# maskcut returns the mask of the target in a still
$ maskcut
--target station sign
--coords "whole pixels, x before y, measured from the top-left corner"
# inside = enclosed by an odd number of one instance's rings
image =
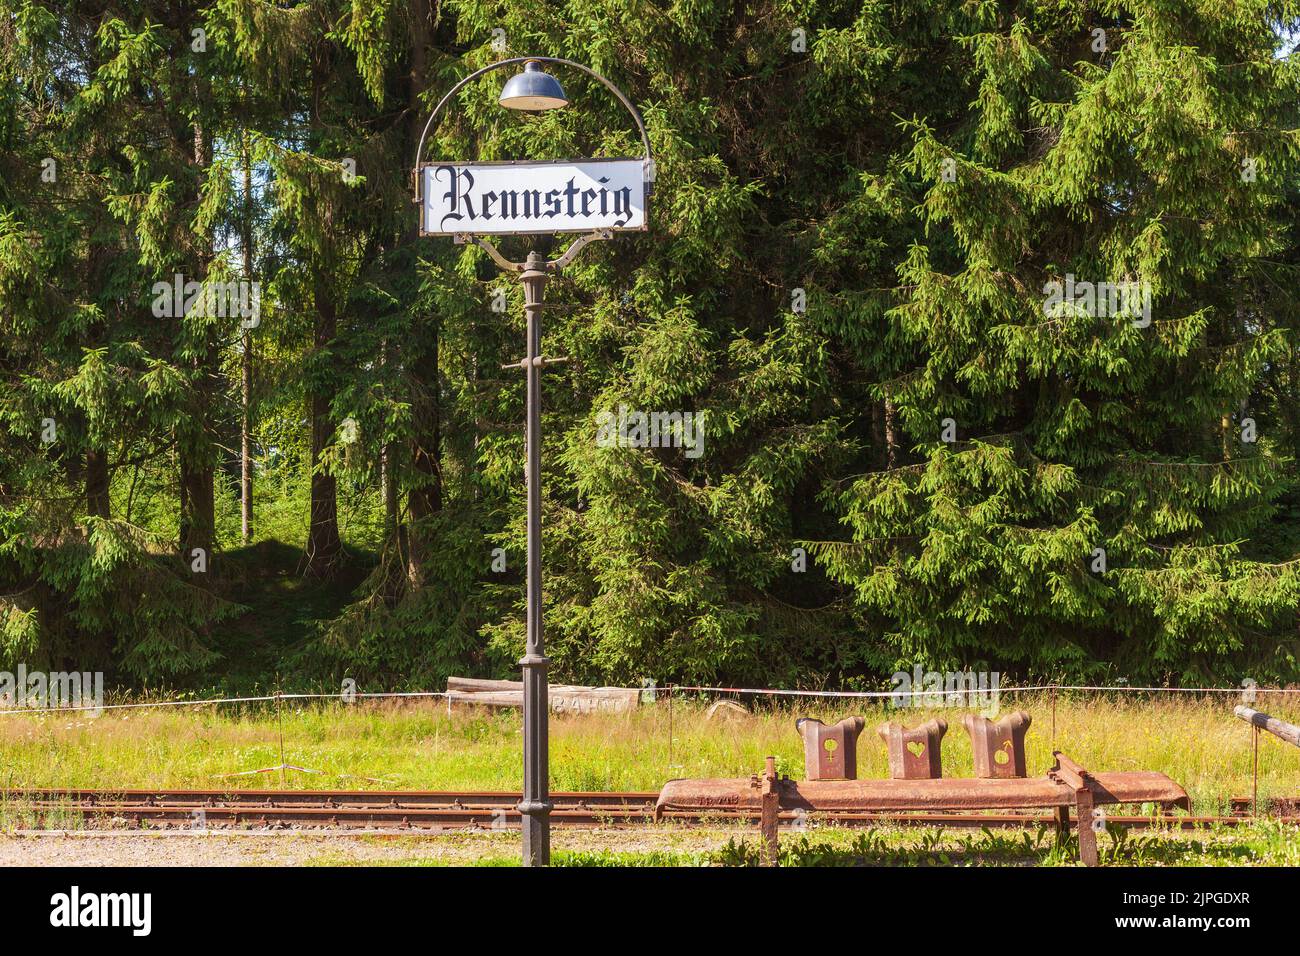
[[[587,232],[598,230],[641,231],[647,229],[647,192],[646,162],[641,159],[595,159],[553,162],[525,161],[466,163],[432,163],[420,165],[421,235],[529,235]]]

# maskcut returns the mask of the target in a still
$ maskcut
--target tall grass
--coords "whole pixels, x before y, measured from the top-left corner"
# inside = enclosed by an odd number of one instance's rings
[[[628,714],[555,715],[551,716],[551,785],[554,790],[654,790],[673,777],[744,777],[761,769],[765,755],[775,755],[781,771],[802,778],[802,746],[793,726],[797,715],[832,720],[854,712],[868,719],[858,749],[859,777],[887,776],[886,751],[873,729],[890,718],[911,725],[941,715],[950,725],[943,743],[944,774],[953,778],[972,775],[971,748],[957,710],[894,709],[854,700],[776,706],[747,715],[707,719],[707,700],[662,699]],[[272,705],[226,705],[218,707],[109,711],[94,720],[83,715],[0,715],[0,787],[165,788],[280,787],[280,773],[231,776],[281,764],[280,722]],[[514,711],[448,710],[441,700],[390,702],[283,702],[283,761],[323,773],[287,773],[285,785],[291,788],[340,789],[520,789],[521,716]],[[1051,698],[1045,694],[1009,696],[1002,703],[1027,709],[1034,719],[1027,738],[1028,773],[1038,776],[1050,768],[1054,746],[1091,770],[1159,770],[1187,788],[1198,813],[1220,813],[1230,796],[1250,795],[1252,784],[1252,729],[1232,716],[1233,699],[1205,699],[1189,695],[1137,696],[1092,695],[1062,696],[1056,701],[1054,735]],[[1264,734],[1259,745],[1260,797],[1300,795],[1300,751]],[[1255,705],[1287,720],[1300,717],[1300,697],[1278,697]]]

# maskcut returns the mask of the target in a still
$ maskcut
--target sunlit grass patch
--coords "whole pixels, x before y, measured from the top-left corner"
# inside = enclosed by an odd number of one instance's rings
[[[878,828],[862,831],[829,830],[792,838],[783,836],[780,842],[780,865],[800,867],[850,866],[1080,866],[1075,836],[1059,844],[1052,829],[1013,831],[980,830],[974,832],[933,828]],[[1193,831],[1155,828],[1137,831],[1113,826],[1099,838],[1099,863],[1114,866],[1295,866],[1300,864],[1300,827],[1263,820],[1234,827],[1216,825]],[[720,866],[759,866],[759,845],[756,835],[730,838],[709,860]]]
[[[867,830],[822,825],[800,834],[782,832],[780,839],[780,865],[788,867],[1078,867],[1077,843],[1073,836],[1060,844],[1050,826],[1027,830],[976,830],[880,825]],[[1175,866],[1300,866],[1300,828],[1262,820],[1231,827],[1212,826],[1190,831],[1172,828],[1127,831],[1113,826],[1099,840],[1101,865],[1126,867]],[[756,867],[760,864],[758,835],[752,827],[733,826],[704,831],[678,827],[655,828],[650,831],[563,832],[556,833],[551,865],[567,867]],[[519,832],[487,833],[466,831],[388,845],[396,851],[376,860],[337,849],[311,859],[312,866],[444,866],[511,867],[520,865]]]
[[[293,789],[519,790],[521,786],[521,720],[518,711],[448,710],[444,701],[435,699],[391,702],[287,701],[282,703],[283,741],[275,706],[261,705],[109,711],[95,720],[83,715],[11,715],[0,717],[0,787],[160,789],[280,788],[280,773],[238,775],[286,762],[322,773],[286,772],[283,786]],[[775,755],[781,771],[799,779],[803,774],[802,743],[793,726],[796,715],[835,720],[852,712],[868,720],[858,746],[858,775],[864,778],[888,776],[886,752],[873,729],[890,718],[911,725],[942,715],[950,726],[942,745],[945,777],[972,775],[971,747],[957,709],[887,709],[873,700],[803,701],[721,719],[707,719],[708,698],[666,700],[626,713],[551,716],[551,789],[556,790],[657,791],[667,779],[682,777],[746,777],[762,768],[765,755]],[[1026,742],[1029,775],[1040,776],[1051,766],[1054,746],[1091,770],[1158,770],[1186,787],[1199,814],[1224,813],[1229,798],[1252,793],[1252,729],[1232,716],[1231,697],[1059,695],[1054,706],[1050,694],[1003,695],[1003,711],[1020,706],[1034,717]],[[1300,795],[1300,751],[1265,735],[1260,739],[1259,790],[1261,798]],[[1255,705],[1285,719],[1300,718],[1300,698],[1278,696]]]

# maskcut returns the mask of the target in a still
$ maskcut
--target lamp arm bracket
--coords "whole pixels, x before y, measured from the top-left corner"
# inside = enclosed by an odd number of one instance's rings
[[[597,240],[607,240],[613,238],[613,231],[609,229],[600,229],[579,236],[560,257],[547,263],[547,271],[558,272],[565,268],[576,256],[579,251],[589,242]]]
[[[453,241],[458,244],[472,243],[484,249],[490,256],[500,269],[507,272],[523,272],[526,264],[513,262],[504,257],[491,242],[477,235],[466,233],[456,233]]]

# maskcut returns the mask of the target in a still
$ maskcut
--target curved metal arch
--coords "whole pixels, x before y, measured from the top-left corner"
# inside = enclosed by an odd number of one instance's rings
[[[421,134],[415,159],[415,202],[421,202],[422,177],[418,174],[424,145],[436,119],[450,100],[468,83],[496,69],[515,64],[520,64],[531,61],[558,64],[574,68],[594,78],[611,91],[632,116],[636,125],[645,151],[644,160],[653,160],[647,131],[641,115],[626,95],[608,79],[581,63],[563,58],[540,56],[523,56],[510,58],[494,62],[469,74],[453,86],[432,111]]]

